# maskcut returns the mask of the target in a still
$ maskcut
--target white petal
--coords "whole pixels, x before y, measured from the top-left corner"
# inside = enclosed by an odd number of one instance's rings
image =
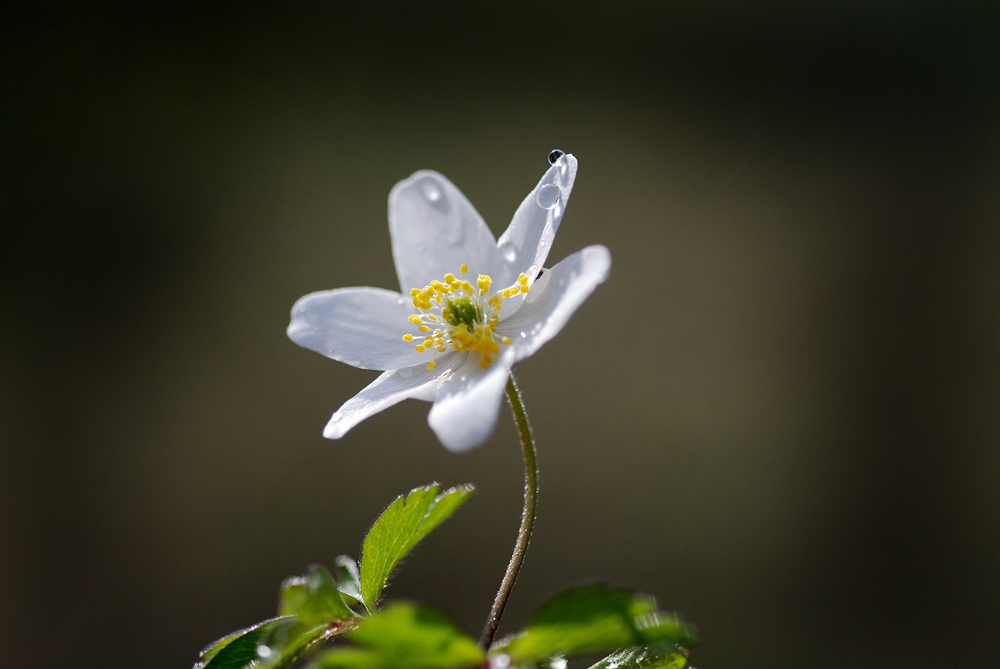
[[[403,294],[409,295],[411,288],[423,288],[432,280],[439,280],[448,272],[459,275],[459,267],[466,262],[473,277],[480,273],[495,276],[501,265],[493,235],[483,220],[466,198],[449,180],[434,171],[420,171],[393,187],[389,197],[389,221],[394,261]]]
[[[597,286],[605,281],[609,273],[611,261],[609,250],[603,246],[595,245],[584,249],[566,258],[544,274],[531,289],[520,309],[508,319],[500,321],[497,327],[497,334],[508,336],[515,341],[512,347],[516,352],[516,361],[531,355],[559,332],[579,306],[585,301]]]
[[[511,285],[521,272],[525,272],[532,282],[548,255],[569,199],[575,179],[578,163],[573,155],[565,154],[552,165],[532,192],[526,197],[517,210],[508,228],[499,239],[498,246],[501,257],[505,263],[505,272],[499,284],[503,286]]]
[[[288,335],[295,343],[347,364],[366,369],[387,370],[413,366],[429,360],[428,355],[416,352],[415,343],[402,340],[406,333],[419,334],[417,327],[407,319],[416,312],[410,300],[394,292],[375,288],[359,287],[317,292],[305,296],[296,302],[292,309]]]
[[[428,417],[428,422],[446,448],[455,452],[464,451],[479,445],[488,438],[495,428],[502,396],[509,376],[509,366],[513,361],[513,351],[508,350],[487,369],[481,369],[479,355],[468,354],[466,362],[445,381],[441,388]]]
[[[387,371],[348,401],[334,413],[324,430],[324,437],[331,439],[338,439],[363,420],[408,398],[432,401],[447,377],[453,373],[454,369],[462,364],[465,356],[455,353],[441,358],[434,370],[428,370],[426,363],[416,367]]]

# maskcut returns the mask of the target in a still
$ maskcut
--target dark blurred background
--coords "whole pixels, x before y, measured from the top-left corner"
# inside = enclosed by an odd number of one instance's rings
[[[446,453],[426,425],[427,403],[406,402],[364,423],[338,443],[320,437],[328,415],[375,376],[295,347],[284,335],[291,304],[306,292],[355,284],[396,288],[386,220],[386,198],[392,185],[419,168],[437,169],[457,183],[498,235],[557,147],[578,155],[581,170],[550,264],[592,242],[612,249],[612,275],[555,341],[517,369],[540,447],[541,495],[537,532],[500,632],[515,630],[542,599],[572,584],[598,579],[645,589],[699,625],[703,641],[693,662],[700,667],[995,667],[1000,588],[1000,4],[985,2],[879,2],[468,3],[394,2],[307,4],[7,4],[0,19],[0,648],[7,668],[189,667],[206,642],[273,614],[279,581],[341,553],[356,555],[368,525],[395,495],[429,481],[476,483],[478,495],[414,552],[386,594],[432,603],[478,634],[512,547],[520,512],[523,467],[509,416],[485,446],[462,456]]]

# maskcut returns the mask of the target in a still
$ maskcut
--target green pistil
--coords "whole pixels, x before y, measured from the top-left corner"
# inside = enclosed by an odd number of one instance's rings
[[[476,325],[483,322],[483,315],[479,304],[467,296],[456,299],[448,299],[443,314],[450,325],[457,326],[461,324],[465,324],[470,332],[474,332]]]

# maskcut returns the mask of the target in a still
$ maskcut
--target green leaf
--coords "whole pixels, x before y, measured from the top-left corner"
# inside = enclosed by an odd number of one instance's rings
[[[363,603],[363,598],[361,591],[360,577],[357,564],[352,558],[346,555],[342,555],[336,558],[333,574],[340,592],[348,597],[358,603]],[[351,604],[354,602],[347,602]]]
[[[378,613],[361,620],[356,628],[346,636],[350,641],[360,647],[336,648],[321,655],[314,666],[323,669],[463,669],[481,664],[486,656],[476,642],[447,617],[435,611],[404,602],[396,602],[387,606]]]
[[[257,667],[266,667],[270,669],[283,669],[290,666],[307,647],[323,639],[327,639],[351,629],[351,624],[346,624],[338,627],[336,623],[312,625],[295,616],[290,615],[271,619],[229,635],[215,642],[203,651],[193,669],[251,669]]]
[[[228,635],[212,643],[201,652],[198,662],[194,665],[194,669],[241,669],[251,663],[259,661],[257,650],[261,638],[266,636],[277,627],[295,620],[291,615],[277,618],[270,619]]]
[[[344,602],[330,573],[322,566],[312,566],[306,576],[292,578],[283,582],[279,602],[280,616],[229,635],[212,644],[202,652],[195,669],[249,669],[253,667],[265,667],[279,669],[290,666],[306,648],[317,642],[348,630],[355,616]]]
[[[295,615],[306,624],[310,626],[325,625],[335,621],[345,621],[355,618],[354,614],[345,603],[339,591],[336,581],[324,567],[317,565],[312,565],[308,576],[289,578],[283,583],[279,600],[279,615]]]
[[[683,669],[687,668],[688,658],[687,653],[676,645],[666,642],[660,642],[652,645],[634,646],[620,649],[594,665],[589,669]]]
[[[392,571],[417,543],[455,511],[474,489],[471,484],[454,487],[438,495],[439,486],[435,484],[414,489],[406,496],[400,496],[385,510],[374,524],[365,539],[363,544],[360,573],[361,589],[364,604],[370,612],[374,612],[381,592]]]
[[[623,589],[611,589],[601,586],[590,586],[569,591],[557,596],[538,609],[521,633],[498,645],[494,651],[508,653],[516,663],[536,661],[555,655],[567,655],[609,651],[624,647],[664,640],[684,647],[694,644],[694,631],[672,614],[656,611],[656,601],[651,597]]]

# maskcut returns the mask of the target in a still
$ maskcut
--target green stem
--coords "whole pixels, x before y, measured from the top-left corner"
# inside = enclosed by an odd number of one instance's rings
[[[511,591],[522,563],[529,544],[535,518],[537,497],[537,473],[535,445],[521,397],[513,376],[510,376],[506,390],[508,399],[520,434],[525,466],[525,487],[523,512],[515,548],[480,639],[480,646],[486,650],[491,645]]]

